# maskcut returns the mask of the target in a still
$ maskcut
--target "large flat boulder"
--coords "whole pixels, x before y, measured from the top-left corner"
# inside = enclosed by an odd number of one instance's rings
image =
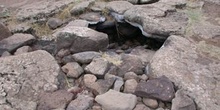
[[[26,53],[14,56],[4,57],[0,58],[0,106],[5,106],[10,105],[10,107],[15,109],[30,110],[35,110],[37,106],[38,98],[39,100],[40,93],[48,91],[52,92],[58,89],[58,81],[57,77],[60,70],[59,66],[56,61],[49,53],[45,51],[39,50],[40,51],[29,52],[31,53]]]
[[[166,41],[162,47],[156,52],[150,64],[149,69],[150,74],[156,76],[160,76],[164,75],[170,79],[174,84],[180,88],[182,88],[187,91],[188,96],[192,97],[200,109],[201,110],[218,110],[220,107],[220,81],[219,83],[220,77],[219,78],[220,68],[220,46],[210,41],[200,39],[196,41],[188,38],[187,39],[179,36],[170,36]]]

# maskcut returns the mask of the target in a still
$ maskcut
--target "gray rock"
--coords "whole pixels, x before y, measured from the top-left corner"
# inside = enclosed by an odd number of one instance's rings
[[[97,78],[95,75],[89,74],[85,74],[83,78],[84,83],[86,87],[91,87],[92,84],[96,82]]]
[[[97,24],[105,21],[107,19],[99,13],[95,12],[89,12],[91,13],[86,13],[79,16],[81,19],[85,20],[90,24]]]
[[[72,100],[74,95],[71,93],[65,90],[60,90],[50,93],[45,93],[41,94],[38,107],[38,110],[42,110],[57,109],[64,109],[68,103]]]
[[[118,14],[122,14],[127,10],[133,7],[134,6],[130,3],[126,1],[112,1],[108,3],[107,3],[106,7],[109,11],[114,12]]]
[[[171,101],[174,97],[175,93],[174,86],[170,80],[166,77],[165,76],[161,76],[161,77],[153,79],[151,79],[146,82],[140,82],[137,87],[135,93],[137,96],[153,98],[158,99],[164,101],[166,101],[171,102]]]
[[[82,52],[74,54],[72,56],[75,60],[76,61],[79,63],[83,64],[87,64],[91,62],[93,59],[94,58],[102,57],[101,56],[101,54],[97,52],[91,51],[85,51],[87,52]]]
[[[97,59],[93,59],[93,60],[90,64],[85,67],[86,74],[87,73],[93,74],[100,78],[104,78],[104,76],[107,72],[109,70],[110,66],[109,62],[105,59],[103,58],[95,58]]]
[[[47,25],[48,25],[50,29],[55,29],[62,25],[63,24],[62,20],[61,20],[57,18],[51,18],[47,21]]]
[[[12,54],[7,51],[4,51],[1,56],[2,57],[12,56],[10,55]]]
[[[104,94],[96,96],[95,101],[99,103],[105,110],[132,110],[135,106],[137,101],[137,97],[135,95],[122,93],[117,91],[111,90],[110,90]]]
[[[127,1],[133,4],[136,4],[140,1],[138,0],[125,0],[123,1]]]
[[[104,50],[107,48],[108,42],[108,38],[107,34],[102,33],[88,28],[86,27],[79,27],[71,26],[67,26],[59,30],[55,33],[54,34],[57,38],[57,46],[58,50],[62,49],[63,48],[69,48],[72,53],[75,53],[87,51],[95,51]]]
[[[170,36],[166,41],[163,46],[160,50],[156,52],[150,64],[149,69],[150,74],[156,76],[160,76],[164,75],[168,77],[175,85],[187,91],[186,94],[190,96],[201,110],[206,110],[208,109],[213,110],[217,110],[220,108],[219,104],[220,96],[216,94],[220,89],[219,79],[220,65],[220,61],[219,52],[220,48],[218,45],[212,44],[210,40],[203,41],[198,41],[195,37],[190,39],[185,38],[178,36]]]
[[[33,52],[21,54],[16,56],[4,57],[0,58],[0,75],[5,77],[0,77],[0,97],[6,98],[9,99],[7,103],[13,104],[15,105],[11,108],[18,109],[27,108],[31,108],[30,110],[36,109],[35,102],[36,104],[38,100],[41,92],[42,93],[48,91],[52,91],[56,90],[59,83],[57,77],[60,70],[59,66],[54,58],[48,53],[45,51],[39,50]]]
[[[14,26],[15,25],[11,26],[10,25],[10,29],[12,33],[26,33],[30,34],[34,33],[34,31],[32,27],[31,28],[30,24],[24,22],[24,23],[19,24]]]
[[[78,95],[76,99],[72,101],[71,101],[66,110],[87,110],[92,107],[94,98],[91,97],[87,95]]]
[[[161,39],[166,39],[169,35],[174,34],[184,34],[186,27],[186,26],[188,22],[188,18],[186,14],[181,12],[176,12],[176,9],[171,5],[165,3],[157,2],[157,3],[145,5],[137,6],[135,6],[131,8],[124,13],[124,17],[126,21],[130,23],[132,25],[138,27],[142,30],[142,34],[148,37],[151,37]]]
[[[132,72],[128,72],[124,74],[124,80],[135,79],[137,81],[138,81],[138,77],[136,73]]]
[[[100,1],[96,1],[93,6],[92,5],[90,9],[95,12],[100,12],[104,11],[107,3],[105,2]],[[106,11],[106,13],[107,13],[107,12]]]
[[[194,102],[191,98],[186,95],[188,94],[185,94],[183,90],[178,90],[176,93],[175,97],[172,101],[172,106],[171,110],[196,110],[196,106]]]
[[[89,23],[85,20],[77,19],[73,21],[72,21],[67,24],[67,26],[71,26],[84,27],[88,27]]]
[[[158,106],[159,105],[156,99],[144,98],[143,99],[143,103],[147,106],[151,108],[156,109]]]
[[[124,86],[124,91],[122,92],[127,93],[134,93],[138,84],[136,80],[134,79],[128,79],[130,80],[126,80]]]
[[[134,109],[135,110],[152,110],[149,108],[143,104],[137,104]]]
[[[61,58],[64,58],[62,57],[67,56],[71,54],[70,50],[68,49],[60,49],[62,50],[58,51],[57,56]]]
[[[143,69],[144,67],[141,61],[137,56],[124,54],[121,56],[121,59],[122,63],[118,66],[119,70],[119,71],[118,75],[120,76],[124,76],[125,73],[129,72],[133,72],[139,75],[143,74]]]
[[[142,74],[144,75],[138,76],[141,81],[147,81],[148,80],[148,76],[146,74]]]
[[[15,55],[26,53],[31,51],[33,49],[29,46],[25,46],[18,48],[14,54]]]
[[[35,37],[29,34],[15,34],[7,38],[0,41],[0,52],[3,50],[10,52],[10,53],[13,52],[20,47],[22,47],[22,46],[30,44],[34,42],[35,41]]]
[[[77,78],[85,71],[83,69],[78,63],[74,62],[70,62],[68,63],[62,67],[62,69],[67,75],[67,76],[75,78]]]
[[[118,91],[120,92],[122,88],[123,84],[124,86],[124,81],[121,79],[116,79],[116,80],[114,84],[113,90]]]
[[[110,78],[105,80],[101,79],[97,80],[95,83],[91,83],[90,87],[89,87],[95,95],[103,94],[107,92],[113,85],[115,81],[115,78]]]
[[[7,28],[1,21],[0,23],[0,41],[12,35],[9,29],[8,30],[8,26]]]
[[[78,15],[84,12],[89,6],[90,5],[95,1],[92,0],[88,0],[90,1],[84,1],[74,6],[70,11],[71,14],[74,15]]]

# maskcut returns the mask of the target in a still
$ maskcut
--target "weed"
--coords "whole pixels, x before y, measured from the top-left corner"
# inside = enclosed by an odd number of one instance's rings
[[[120,56],[113,55],[113,56],[110,55],[103,52],[100,52],[102,57],[103,58],[107,60],[109,62],[117,66],[121,65],[122,61],[120,57]]]
[[[42,24],[37,24],[36,22],[35,24],[31,24],[31,26],[35,32],[36,36],[40,37],[45,35],[49,35],[52,34],[52,31],[46,23]]]

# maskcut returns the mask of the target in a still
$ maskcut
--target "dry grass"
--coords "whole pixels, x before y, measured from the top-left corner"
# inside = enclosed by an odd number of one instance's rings
[[[109,62],[117,66],[121,65],[122,61],[120,57],[120,56],[113,55],[113,56],[110,55],[103,52],[100,52],[102,57],[103,58],[107,60]]]
[[[42,24],[40,24],[34,23],[36,24],[31,24],[31,26],[35,32],[36,36],[40,37],[46,35],[51,35],[52,33],[52,31],[46,23]]]

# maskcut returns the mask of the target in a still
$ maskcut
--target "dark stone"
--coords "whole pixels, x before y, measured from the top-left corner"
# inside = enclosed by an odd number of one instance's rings
[[[8,37],[12,35],[9,29],[1,22],[0,23],[0,41],[3,39]]]
[[[142,97],[153,98],[164,101],[169,102],[174,98],[175,92],[173,83],[165,76],[161,76],[161,77],[149,80],[146,82],[140,82],[137,87],[135,93],[138,96]]]
[[[79,63],[83,64],[87,64],[91,62],[93,59],[94,58],[101,57],[101,54],[99,52],[91,51],[85,51],[87,52],[82,52],[74,54],[72,56],[76,62],[77,61]]]
[[[100,22],[104,22],[105,21],[105,17],[100,14],[100,13],[95,12],[92,12],[88,13],[80,15],[80,18],[84,20],[86,20],[90,23],[88,24],[96,24]]]
[[[47,25],[48,25],[50,29],[55,29],[62,25],[63,24],[62,20],[61,20],[57,18],[51,18],[47,21]]]

